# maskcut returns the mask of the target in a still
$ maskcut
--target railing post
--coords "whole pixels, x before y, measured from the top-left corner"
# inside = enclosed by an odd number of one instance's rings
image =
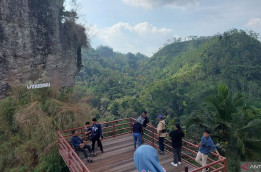
[[[115,131],[115,121],[113,121],[113,136],[114,138],[116,134]]]
[[[67,149],[68,155],[68,161],[69,169],[72,169],[70,168],[71,166],[71,158],[70,149],[69,145]]]
[[[224,170],[222,171],[227,172],[227,159],[225,157],[223,161],[224,163]]]
[[[185,167],[185,172],[188,172],[188,166]]]
[[[130,118],[130,133],[134,132],[133,131],[132,126],[132,118]]]
[[[154,148],[155,144],[154,141],[155,143],[154,132],[154,127],[152,127],[152,145]]]

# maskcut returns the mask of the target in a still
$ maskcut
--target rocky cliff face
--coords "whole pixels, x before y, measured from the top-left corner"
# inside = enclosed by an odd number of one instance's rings
[[[82,43],[77,42],[77,38],[74,34],[80,31],[86,37],[84,33],[84,28],[76,30],[77,26],[73,23],[62,23],[63,0],[0,0],[0,98],[4,97],[8,89],[18,85],[23,85],[43,83],[51,83],[51,87],[59,88],[63,86],[74,86],[74,78],[81,65],[81,49]]]

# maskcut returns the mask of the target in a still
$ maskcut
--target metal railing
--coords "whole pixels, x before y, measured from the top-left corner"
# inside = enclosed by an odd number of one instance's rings
[[[58,139],[59,151],[65,162],[69,168],[73,172],[91,172],[87,167],[72,148],[69,143],[69,138],[72,136],[71,131],[76,129],[80,134],[84,134],[84,127],[80,127],[78,128],[63,130],[58,132]],[[199,167],[195,160],[196,155],[197,151],[196,145],[184,140],[183,139],[182,154],[182,161],[186,164],[190,165],[193,169],[189,172],[197,172],[202,170],[205,168],[210,168],[212,172],[222,171],[226,172],[227,162],[225,157],[221,160],[215,160],[209,157],[208,159],[210,163],[203,167]],[[123,119],[101,123],[103,132],[104,139],[120,136],[125,134],[132,133],[132,125],[136,120],[133,118],[127,118]],[[149,124],[144,131],[144,140],[148,143],[152,145],[153,147],[158,148],[158,144],[157,132],[156,128]],[[166,152],[173,155],[172,151],[171,140],[165,138],[165,144]],[[219,156],[214,153],[210,153],[215,159]],[[185,167],[185,172],[188,172],[188,166]]]

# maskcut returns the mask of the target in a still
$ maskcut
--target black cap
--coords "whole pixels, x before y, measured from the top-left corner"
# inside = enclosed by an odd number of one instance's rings
[[[92,119],[93,122],[97,122],[97,119],[95,118]]]

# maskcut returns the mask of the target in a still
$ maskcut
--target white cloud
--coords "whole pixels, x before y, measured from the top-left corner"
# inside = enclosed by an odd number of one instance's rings
[[[252,18],[250,19],[249,19],[247,24],[245,25],[247,30],[248,29],[255,31],[253,32],[261,33],[261,18]],[[261,37],[260,38],[261,40]]]
[[[144,7],[142,8],[150,9],[154,8],[161,7],[165,6],[173,8],[180,7],[182,8],[187,7],[191,5],[196,5],[198,4],[198,0],[121,0],[125,3],[133,6]]]
[[[248,21],[247,26],[252,27],[261,27],[261,18],[252,18]]]
[[[104,28],[97,28],[97,26],[93,26],[90,31],[92,37],[92,46],[97,46],[101,44],[106,45],[112,47],[116,51],[124,53],[130,52],[135,53],[139,52],[150,56],[158,50],[168,39],[172,39],[175,35],[174,36],[173,30],[166,28],[158,28],[147,22],[139,23],[133,26],[128,23],[120,22],[110,27]]]

